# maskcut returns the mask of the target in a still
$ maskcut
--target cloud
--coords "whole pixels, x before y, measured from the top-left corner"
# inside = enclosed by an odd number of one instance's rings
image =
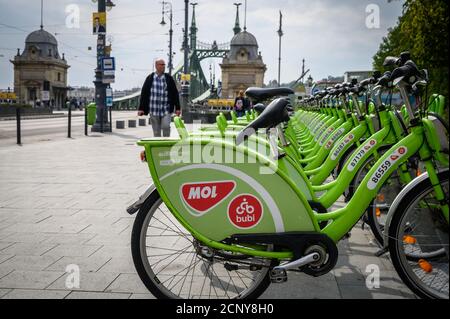
[[[298,78],[301,68],[301,59],[306,58],[306,65],[316,79],[332,75],[341,75],[347,70],[370,69],[373,56],[388,28],[394,26],[401,12],[403,0],[390,3],[385,0],[347,0],[343,1],[323,0],[312,1],[308,0],[248,0],[247,30],[255,35],[268,70],[264,82],[277,78],[278,44],[278,10],[283,12],[284,35],[282,41],[282,81],[287,82]],[[157,0],[117,0],[115,8],[108,13],[108,33],[113,36],[112,45],[117,67],[115,88],[123,89],[141,85],[148,73],[152,71],[154,58],[168,54],[168,25],[161,27],[161,3]],[[64,52],[71,67],[69,71],[69,86],[83,85],[93,86],[96,37],[91,34],[91,16],[96,7],[90,0],[45,0],[45,29],[56,34],[60,53]],[[13,70],[10,61],[19,47],[22,51],[27,33],[40,28],[40,0],[18,0],[14,1],[0,0],[0,22],[28,31],[24,32],[0,25],[0,59],[0,89],[13,85]],[[198,40],[212,43],[213,39],[219,43],[228,42],[232,39],[235,16],[235,8],[232,0],[198,0],[197,13]],[[173,1],[175,66],[184,60],[181,50],[184,24],[184,1]],[[69,29],[65,27],[65,7],[70,4],[79,4],[81,25],[80,29]],[[381,29],[366,29],[366,6],[372,3],[380,5]],[[209,78],[209,63],[215,63],[216,77],[220,77],[219,59],[203,61],[205,75]],[[241,28],[244,20],[243,6],[240,11]],[[192,13],[190,6],[189,19]]]

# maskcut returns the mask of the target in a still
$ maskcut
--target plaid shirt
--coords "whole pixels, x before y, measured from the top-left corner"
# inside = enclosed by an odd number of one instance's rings
[[[150,115],[157,117],[163,117],[169,113],[169,107],[168,98],[167,85],[165,75],[163,75],[160,77],[155,73],[153,78],[153,82],[151,90],[149,108],[150,106]]]

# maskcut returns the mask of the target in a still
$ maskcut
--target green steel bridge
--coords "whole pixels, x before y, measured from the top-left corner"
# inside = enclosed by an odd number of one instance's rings
[[[201,61],[212,58],[224,58],[229,53],[230,47],[230,43],[217,43],[215,40],[212,44],[199,41],[197,41],[197,35],[198,29],[196,25],[195,10],[195,5],[193,8],[192,20],[190,30],[190,43],[189,64],[189,68],[191,76],[190,89],[190,100],[193,101],[200,97],[207,99],[210,95],[210,84],[203,71],[201,65]],[[138,92],[127,96],[115,99],[113,100],[113,109],[117,110],[126,109],[128,110],[137,109],[139,104],[140,92]],[[183,62],[173,69],[172,74],[179,84],[183,70]],[[237,12],[236,23],[238,26],[238,14]]]

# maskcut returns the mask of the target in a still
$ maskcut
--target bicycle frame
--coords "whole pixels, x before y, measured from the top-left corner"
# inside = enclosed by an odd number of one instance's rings
[[[354,196],[346,206],[333,212],[322,214],[315,213],[309,205],[302,190],[295,181],[302,178],[288,160],[284,158],[280,159],[275,163],[251,150],[236,146],[224,141],[194,139],[181,142],[181,146],[193,147],[197,141],[204,152],[204,147],[221,148],[226,148],[236,153],[241,153],[249,155],[253,158],[267,162],[266,167],[270,167],[275,174],[265,180],[255,172],[260,167],[251,163],[245,166],[247,176],[254,176],[253,185],[257,185],[256,190],[262,192],[262,197],[268,196],[265,200],[273,201],[271,208],[276,206],[277,214],[270,213],[275,220],[272,225],[262,228],[271,229],[273,233],[296,231],[310,231],[324,233],[336,243],[347,234],[364,213],[366,209],[379,190],[392,173],[410,157],[418,152],[425,163],[431,181],[438,179],[431,159],[432,153],[425,140],[424,126],[419,125],[412,128],[412,132],[396,144],[380,158],[362,181]],[[174,186],[180,183],[175,177],[170,184],[162,185],[165,179],[188,172],[192,170],[190,177],[198,181],[200,169],[207,169],[206,175],[210,175],[213,169],[215,180],[222,180],[224,171],[231,171],[243,179],[242,171],[231,165],[226,166],[210,163],[202,163],[185,167],[161,166],[160,155],[181,141],[179,140],[151,140],[141,141],[137,144],[145,147],[149,166],[156,187],[161,197],[173,215],[196,239],[213,248],[254,256],[281,259],[287,259],[292,258],[292,252],[272,252],[261,250],[256,247],[249,247],[229,245],[222,242],[228,236],[240,233],[258,233],[257,226],[252,231],[234,228],[232,232],[227,232],[222,218],[220,223],[209,215],[191,216],[180,213],[184,204],[174,204],[174,194],[180,193],[178,187]],[[438,184],[436,190],[436,196],[438,200],[444,200],[444,193]],[[213,236],[197,230],[203,224],[210,228]],[[320,230],[318,222],[332,220],[324,229]],[[247,194],[253,191],[243,184],[241,192]],[[442,207],[448,222],[448,203]],[[272,194],[266,191],[267,182],[271,184]],[[235,187],[241,187],[236,181]],[[173,192],[169,197],[167,191]],[[294,213],[291,207],[296,207]],[[174,191],[171,187],[177,187]]]

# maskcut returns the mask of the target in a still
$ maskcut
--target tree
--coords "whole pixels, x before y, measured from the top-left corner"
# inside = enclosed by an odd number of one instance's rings
[[[403,14],[399,19],[397,25],[389,30],[388,35],[384,37],[378,51],[373,58],[373,65],[376,70],[385,71],[382,65],[386,56],[397,56],[404,51],[409,51],[413,61],[417,64],[420,69],[424,68],[428,70],[430,75],[430,80],[429,93],[438,93],[444,95],[448,102],[449,96],[449,69],[447,64],[448,54],[448,26],[449,22],[448,5],[448,0],[406,0],[403,9]]]

